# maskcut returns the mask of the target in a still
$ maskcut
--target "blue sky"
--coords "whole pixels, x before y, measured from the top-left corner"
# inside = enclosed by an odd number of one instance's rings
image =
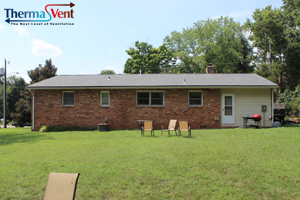
[[[29,0],[1,0],[0,9],[0,67],[4,65],[4,58],[11,61],[7,68],[8,74],[12,74],[17,71],[27,82],[31,81],[26,72],[35,68],[42,64],[44,65],[46,59],[52,58],[53,63],[58,69],[57,74],[98,74],[105,69],[111,69],[118,73],[122,73],[126,61],[128,56],[125,51],[134,46],[135,41],[140,41],[147,42],[155,47],[159,46],[163,43],[163,39],[173,31],[180,31],[184,28],[191,27],[195,22],[209,18],[215,19],[221,16],[229,16],[234,18],[236,22],[244,23],[248,17],[249,19],[256,8],[263,8],[269,5],[277,8],[283,5],[281,0],[229,0],[225,1],[215,0],[206,1],[198,0],[133,0],[123,1],[119,0],[79,1],[71,1],[76,5],[72,8],[74,12],[74,18],[64,19],[53,18],[50,22],[54,23],[67,22],[75,25],[12,25],[5,22],[6,18],[6,13],[5,9],[11,8],[15,11],[45,11],[45,6],[49,4],[69,4],[70,1],[56,0],[47,1],[41,0],[37,1]],[[55,11],[70,11],[70,8],[61,6],[53,7],[49,6]]]

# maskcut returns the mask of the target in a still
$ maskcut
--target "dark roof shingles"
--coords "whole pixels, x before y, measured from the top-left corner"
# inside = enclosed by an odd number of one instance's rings
[[[186,87],[190,86],[215,87],[233,87],[237,86],[246,87],[269,87],[274,88],[278,86],[276,84],[256,74],[240,74],[235,74],[141,74],[143,75],[135,74],[103,75],[59,75],[34,84],[27,86],[30,90],[32,88],[36,89],[49,88],[76,88],[85,87],[83,88],[94,87]],[[186,80],[186,84],[184,84],[184,79]]]

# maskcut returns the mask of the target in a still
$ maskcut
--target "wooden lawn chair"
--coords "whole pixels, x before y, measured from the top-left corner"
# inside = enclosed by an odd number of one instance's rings
[[[189,125],[188,127],[188,122],[186,121],[179,121],[178,136],[178,137],[181,136],[181,131],[187,131],[188,133],[188,137],[191,137],[191,129]]]
[[[161,131],[161,137],[163,133],[163,131],[168,131],[168,138],[170,135],[170,131],[175,131],[176,136],[177,134],[176,130],[176,126],[177,120],[175,119],[171,119],[169,123],[169,125],[168,129],[163,129],[163,125]]]
[[[80,174],[78,173],[72,173],[74,174],[68,173],[56,173],[50,172],[50,174],[48,178],[47,184],[44,197],[44,200],[74,200],[75,198],[76,188],[78,179]]]
[[[144,121],[144,126],[142,126],[142,131],[141,129],[142,132],[140,133],[144,136],[142,137],[146,137],[144,135],[144,131],[151,131],[151,136],[153,132],[153,136],[154,136],[153,121]]]

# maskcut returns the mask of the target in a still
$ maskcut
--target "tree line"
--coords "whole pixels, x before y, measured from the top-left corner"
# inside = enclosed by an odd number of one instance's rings
[[[208,63],[213,63],[216,73],[256,73],[270,80],[278,85],[275,95],[277,102],[285,102],[289,116],[300,116],[300,91],[299,93],[300,84],[300,0],[283,0],[283,5],[279,8],[275,8],[268,6],[262,9],[256,9],[253,13],[252,18],[247,20],[243,25],[229,17],[222,17],[215,19],[200,20],[194,23],[192,27],[185,28],[180,31],[174,31],[164,38],[162,44],[157,48],[145,42],[136,41],[134,46],[125,51],[129,56],[124,65],[124,73],[130,74],[147,73],[204,73]],[[18,125],[31,121],[31,95],[29,91],[25,89],[26,83],[24,79],[13,76],[8,77],[7,102],[8,118],[13,120]],[[30,83],[35,83],[51,77],[56,76],[57,69],[52,63],[52,59],[45,60],[45,64],[27,72],[31,79]],[[101,74],[116,74],[112,69],[101,70]],[[3,105],[3,99],[0,98],[0,105]],[[3,113],[3,107],[0,106],[0,112]],[[3,93],[3,89],[0,89],[0,93]],[[3,85],[3,78],[0,81]]]
[[[6,104],[6,119],[13,121],[13,125],[18,126],[23,126],[27,123],[31,123],[31,102],[32,96],[30,91],[24,88],[28,85],[24,79],[24,78],[13,75],[7,78],[7,88],[6,95],[7,93]],[[34,69],[26,71],[31,80],[30,84],[36,83],[49,78],[53,77],[57,75],[57,68],[52,63],[51,57],[49,60],[46,60],[44,66],[41,64]],[[102,70],[100,74],[115,74],[114,70]],[[0,106],[0,114],[3,118],[3,106]],[[0,80],[0,84],[3,85],[4,81],[3,76]],[[0,89],[0,95],[3,96],[3,86]],[[0,98],[0,105],[3,105],[3,98]]]
[[[216,73],[255,73],[268,79],[278,85],[275,95],[277,102],[284,102],[284,97],[288,96],[288,100],[285,105],[289,108],[293,108],[292,115],[297,116],[295,109],[300,111],[300,107],[294,102],[299,102],[300,96],[296,89],[300,88],[300,0],[283,0],[283,5],[279,8],[275,8],[268,6],[262,9],[257,9],[253,12],[252,17],[243,24],[236,22],[231,17],[221,17],[217,19],[211,19],[203,20],[193,23],[192,27],[185,28],[180,31],[174,31],[164,38],[162,45],[157,48],[145,42],[136,41],[135,46],[126,51],[129,57],[126,61],[124,68],[124,73],[132,74],[143,73],[204,73],[208,63],[213,63]]]
[[[214,20],[210,19],[198,21],[192,27],[184,29],[180,32],[176,31],[171,32],[171,34],[165,37],[162,45],[156,48],[149,44],[144,42],[135,41],[135,46],[126,51],[130,58],[127,59],[124,69],[124,73],[152,73],[204,73],[209,62],[214,64],[216,73],[249,73],[254,71],[254,66],[251,62],[253,59],[253,48],[245,35],[245,30],[239,23],[228,17],[221,17]]]
[[[276,83],[279,87],[278,93],[283,93],[285,89],[295,90],[296,86],[300,84],[300,41],[299,37],[300,31],[300,0],[283,0],[283,6],[280,8],[273,8],[270,5],[263,9],[257,9],[253,12],[252,19],[248,19],[243,25],[228,17],[221,17],[217,19],[213,19],[201,20],[194,23],[192,27],[182,29],[182,31],[174,31],[164,38],[162,45],[157,48],[145,42],[136,41],[135,46],[126,51],[129,56],[124,67],[124,73],[204,73],[208,63],[214,63],[216,73],[250,73],[254,72]]]
[[[18,126],[22,126],[26,123],[31,121],[31,95],[30,91],[24,88],[28,85],[22,77],[17,77],[14,75],[7,78],[7,90],[6,95],[7,93],[6,112],[6,118],[13,121],[13,125]],[[52,64],[52,60],[50,59],[45,61],[45,66],[40,65],[32,70],[28,70],[27,73],[31,80],[30,84],[38,82],[51,77],[56,76],[57,68]],[[3,117],[3,106],[0,106],[0,112]],[[3,100],[1,97],[0,101],[0,105],[3,105]],[[4,82],[3,77],[0,81],[3,85]],[[3,88],[1,88],[0,92],[3,96]]]

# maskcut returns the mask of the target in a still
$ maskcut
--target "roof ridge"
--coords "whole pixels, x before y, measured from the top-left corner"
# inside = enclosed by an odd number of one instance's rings
[[[106,76],[104,75],[108,76],[123,75],[123,76],[128,75],[128,76],[135,75],[149,76],[150,75],[239,75],[252,74],[259,75],[255,73],[208,73],[210,74],[204,73],[161,73],[157,74],[151,73],[153,74],[59,74],[56,76]]]

